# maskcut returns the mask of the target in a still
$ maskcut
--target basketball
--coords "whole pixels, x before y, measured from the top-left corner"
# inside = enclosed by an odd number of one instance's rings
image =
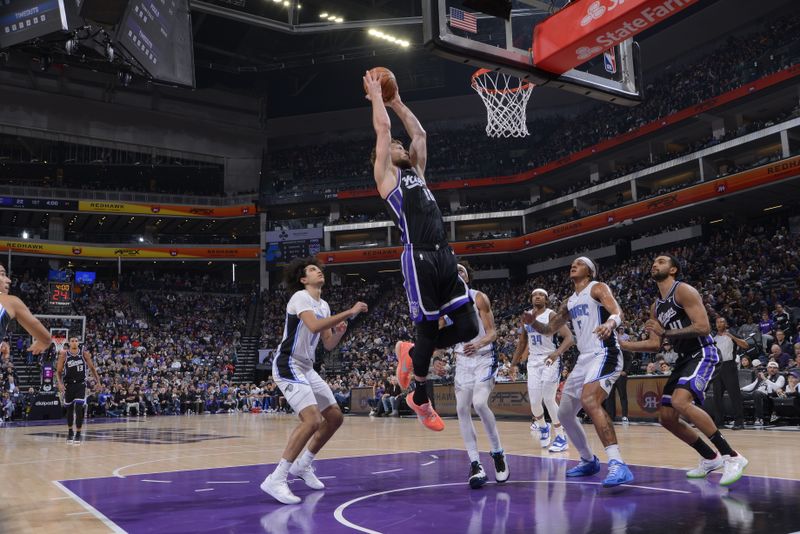
[[[370,73],[377,75],[381,83],[383,102],[387,102],[394,98],[397,93],[398,88],[395,76],[390,70],[384,67],[377,67],[370,69]],[[366,83],[364,88],[367,93]]]

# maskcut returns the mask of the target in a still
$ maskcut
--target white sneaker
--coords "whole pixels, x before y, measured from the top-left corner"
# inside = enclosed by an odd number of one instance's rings
[[[719,484],[723,486],[728,486],[739,480],[743,476],[743,471],[749,462],[745,457],[740,454],[734,457],[728,456],[724,456],[724,468],[722,477]]]
[[[261,490],[268,494],[283,504],[298,504],[302,500],[291,492],[286,481],[281,481],[273,480],[273,474],[269,474],[260,485]]]
[[[686,476],[693,479],[700,478],[705,478],[707,474],[718,469],[722,468],[725,462],[725,457],[718,454],[714,459],[701,459],[698,466],[687,471]]]
[[[296,467],[297,463],[293,463],[289,470],[289,473],[302,479],[309,488],[316,490],[321,490],[325,488],[324,484],[315,474],[313,466],[310,465],[303,469]]]

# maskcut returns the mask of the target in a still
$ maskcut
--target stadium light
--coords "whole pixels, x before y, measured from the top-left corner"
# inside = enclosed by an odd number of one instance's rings
[[[410,45],[410,42],[408,40],[396,37],[392,35],[387,34],[379,30],[373,28],[368,30],[368,34],[374,37],[382,39],[407,49]]]
[[[27,231],[23,231],[22,234],[22,238],[24,239],[28,239],[29,237],[29,233]]]

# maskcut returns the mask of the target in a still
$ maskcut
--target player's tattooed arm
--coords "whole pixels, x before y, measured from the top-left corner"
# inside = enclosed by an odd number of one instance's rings
[[[566,301],[564,302],[556,313],[552,314],[549,322],[545,324],[535,320],[535,312],[531,311],[526,311],[523,315],[522,319],[523,323],[531,325],[534,330],[544,335],[552,335],[569,321],[569,312]]]

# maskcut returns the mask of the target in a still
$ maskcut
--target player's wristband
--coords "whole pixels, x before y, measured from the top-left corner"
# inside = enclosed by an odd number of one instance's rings
[[[610,315],[609,320],[613,321],[615,324],[615,328],[618,328],[621,324],[621,317],[617,314],[612,314],[614,315]]]

